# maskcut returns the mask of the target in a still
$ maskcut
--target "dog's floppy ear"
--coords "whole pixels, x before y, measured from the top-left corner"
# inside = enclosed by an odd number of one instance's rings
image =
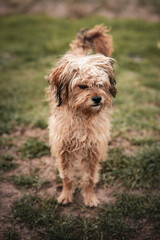
[[[114,75],[113,63],[114,63],[112,60],[111,58],[110,62],[110,66],[108,68],[108,72],[107,70],[110,84],[109,89],[110,94],[115,98],[116,94],[117,94],[117,90],[115,84],[116,86],[116,81]]]
[[[113,70],[109,70],[108,73],[110,83],[109,90],[110,94],[114,97],[116,96],[117,92],[117,90],[115,86],[116,85],[116,81],[114,75]]]
[[[109,93],[113,96],[111,97],[115,97],[117,93],[116,86],[115,88],[116,82],[114,75],[113,63],[114,63],[113,59],[110,59],[108,63],[107,61],[107,64],[105,63],[101,65],[102,70],[106,72],[108,74],[109,82]]]
[[[49,77],[51,86],[55,89],[56,93],[56,98],[58,103],[57,106],[60,107],[62,103],[66,101],[68,97],[68,90],[69,80],[68,76],[64,74],[64,66],[60,66],[62,67],[57,67],[57,68],[53,70]]]

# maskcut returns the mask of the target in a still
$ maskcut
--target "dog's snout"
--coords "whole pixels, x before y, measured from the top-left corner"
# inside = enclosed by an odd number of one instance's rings
[[[101,102],[102,98],[101,96],[93,96],[92,99],[93,102],[97,104],[99,104]]]

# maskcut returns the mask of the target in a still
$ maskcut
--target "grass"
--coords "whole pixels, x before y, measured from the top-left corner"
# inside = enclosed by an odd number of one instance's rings
[[[137,146],[142,146],[149,145],[147,146],[154,144],[156,139],[156,138],[146,136],[144,137],[139,137],[138,135],[138,137],[130,139],[132,145]],[[158,142],[158,137],[157,140],[156,142]]]
[[[19,152],[21,152],[22,157],[25,158],[30,158],[28,159],[43,157],[41,156],[48,155],[50,154],[49,146],[44,143],[45,142],[39,141],[38,142],[37,138],[31,137],[29,138],[28,138],[24,145],[20,148],[19,147]]]
[[[14,151],[15,143],[19,138],[13,137],[14,127],[46,128],[49,111],[44,91],[47,86],[44,76],[48,74],[50,69],[59,57],[69,49],[69,44],[79,29],[83,27],[92,27],[96,24],[104,24],[112,27],[112,32],[115,50],[113,56],[116,60],[115,69],[118,93],[113,105],[113,111],[111,115],[112,123],[112,131],[111,149],[108,155],[108,161],[103,163],[100,185],[110,186],[116,189],[121,186],[122,194],[115,194],[115,202],[102,206],[96,211],[91,209],[91,218],[71,216],[75,208],[70,208],[70,215],[66,216],[62,214],[64,208],[59,206],[53,198],[44,198],[33,195],[26,195],[15,202],[12,209],[13,221],[18,224],[22,223],[39,233],[41,237],[47,240],[74,239],[84,240],[95,239],[123,240],[138,239],[159,239],[160,209],[159,195],[160,173],[159,122],[160,107],[159,82],[160,75],[159,64],[159,57],[160,49],[158,48],[160,23],[152,23],[136,20],[113,19],[109,20],[97,17],[69,20],[65,19],[54,19],[44,16],[34,16],[17,15],[1,18],[0,25],[1,36],[0,43],[0,73],[1,77],[0,92],[0,134],[5,134],[0,140],[0,150],[3,149],[3,153],[0,159],[0,173],[16,168],[13,157],[7,150]],[[50,153],[48,145],[37,138],[27,138],[25,143],[18,151],[23,159],[39,158]],[[43,180],[35,175],[23,175],[19,172],[11,177],[12,183],[25,192],[30,188],[40,188],[44,186]],[[8,239],[16,239],[12,230]],[[120,143],[114,146],[116,139],[120,139]],[[88,209],[83,206],[84,211],[88,214]],[[6,135],[11,133],[11,136]]]
[[[109,159],[105,162],[103,164],[101,176],[102,176],[102,181],[109,184],[114,185],[116,181],[120,186],[128,187],[126,188],[131,189],[146,189],[146,188],[150,189],[154,189],[158,188],[159,190],[160,178],[160,148],[155,145],[153,145],[148,147],[144,148],[143,152],[137,153],[137,155],[133,156],[129,156],[122,153],[121,149],[115,149],[117,148],[112,149],[109,153]]]
[[[0,140],[0,149],[8,148],[7,149],[14,147],[12,146],[14,146],[13,141],[13,139],[9,137],[7,138],[5,138],[1,137]]]
[[[14,227],[7,229],[7,232],[5,234],[5,240],[20,240],[20,236],[19,235]]]
[[[14,159],[14,158],[11,154],[7,153],[8,150],[12,148],[14,144],[13,143],[12,139],[10,138],[5,138],[1,137],[0,139],[0,152],[1,150],[3,150],[2,154],[1,151],[0,154],[0,171],[1,175],[3,172],[10,171],[18,167],[18,164],[11,161],[15,160]]]
[[[15,158],[11,155],[6,153],[7,154],[4,154],[0,157],[4,160],[7,161],[11,161]]]
[[[45,236],[45,240],[51,239],[53,240],[68,239],[72,240],[77,239],[89,240],[90,239],[118,239],[116,240],[125,239],[131,239],[131,238],[139,235],[143,229],[143,221],[144,221],[151,225],[148,234],[149,235],[156,231],[156,237],[160,236],[160,233],[158,229],[158,223],[160,219],[160,196],[151,195],[143,196],[145,195],[138,196],[127,194],[121,194],[117,196],[117,200],[115,204],[109,204],[105,206],[101,213],[93,218],[87,219],[79,217],[75,218],[71,216],[64,218],[59,213],[60,209],[57,204],[53,199],[41,199],[37,197],[29,195],[25,196],[21,199],[15,202],[13,209],[13,218],[18,222],[26,222],[31,229],[37,229],[40,235]]]
[[[8,154],[4,154],[0,156],[0,173],[4,173],[3,172],[12,170],[18,167],[18,164],[12,162],[13,158],[14,157]]]
[[[1,161],[0,159],[0,173],[3,173],[5,171],[9,171],[14,169],[18,167],[19,166],[15,163],[10,162],[6,161]]]
[[[44,180],[43,180],[37,175],[32,174],[32,175],[27,174],[25,175],[13,175],[10,177],[10,181],[18,188],[34,188],[39,189],[46,185],[49,182]]]
[[[40,16],[34,17],[30,16],[13,16],[6,18],[2,18],[0,25],[1,32],[0,59],[1,66],[0,71],[1,77],[0,114],[1,118],[0,127],[0,132],[10,132],[16,124],[21,125],[30,125],[45,128],[48,115],[48,105],[45,99],[44,89],[48,85],[44,78],[55,62],[56,59],[68,49],[69,42],[74,38],[76,32],[83,27],[90,27],[103,22],[105,25],[112,26],[112,33],[115,44],[115,51],[113,57],[119,62],[115,67],[117,82],[118,93],[115,103],[116,108],[113,114],[113,125],[116,132],[120,129],[125,131],[129,128],[138,130],[144,127],[151,130],[158,130],[157,117],[159,113],[159,105],[160,98],[157,91],[159,87],[158,79],[160,74],[159,71],[159,50],[157,46],[159,39],[159,23],[147,23],[142,21],[120,20],[108,20],[99,17],[82,19],[73,21],[69,20],[52,19],[47,17]]]

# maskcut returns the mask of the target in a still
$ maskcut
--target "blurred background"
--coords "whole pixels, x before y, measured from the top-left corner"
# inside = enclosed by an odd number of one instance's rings
[[[11,14],[21,13],[36,14],[45,14],[54,17],[80,18],[87,16],[100,15],[109,18],[119,17],[147,19],[152,20],[159,20],[160,16],[160,4],[159,0],[129,0],[131,1],[125,0],[23,0],[25,1],[17,0],[0,0],[0,15],[5,16]]]

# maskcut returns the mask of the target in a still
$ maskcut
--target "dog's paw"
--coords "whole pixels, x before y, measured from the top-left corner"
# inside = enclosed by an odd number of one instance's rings
[[[72,195],[70,194],[65,194],[62,192],[60,196],[59,196],[57,200],[59,204],[61,204],[65,205],[72,202]]]
[[[86,196],[84,199],[84,203],[86,207],[97,207],[99,203],[99,201],[96,196],[97,195],[93,195],[89,196]]]

